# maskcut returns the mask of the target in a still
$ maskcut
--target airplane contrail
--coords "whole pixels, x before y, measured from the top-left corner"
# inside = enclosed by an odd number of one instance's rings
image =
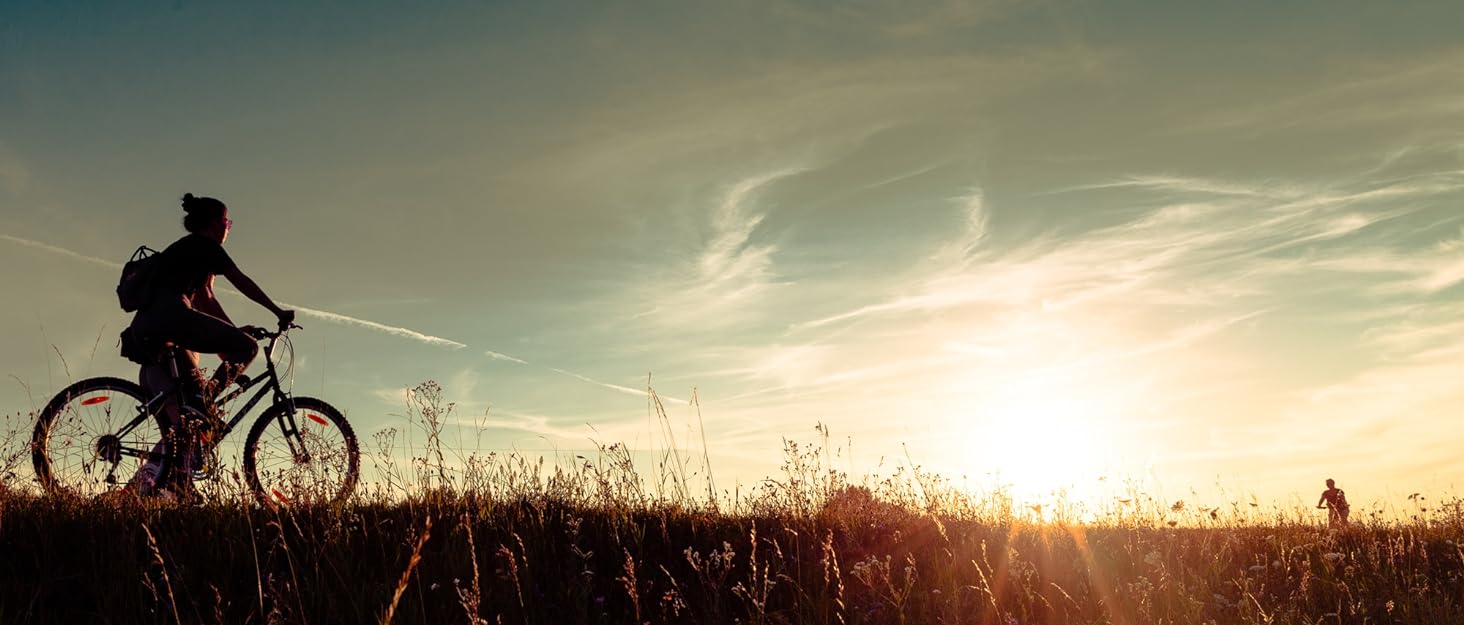
[[[432,345],[446,346],[455,349],[464,348],[468,345],[459,342],[422,333],[402,327],[396,327],[326,311],[319,310],[285,302],[280,302],[283,307],[294,309],[305,315],[320,319],[345,325],[350,325],[370,329]]]
[[[601,381],[590,378],[573,372],[551,367],[544,367],[548,370],[586,382],[622,393],[627,394],[645,397],[651,395],[646,389],[638,389]],[[684,405],[689,405],[689,401],[685,400],[661,395],[657,392],[658,397],[669,402]]]
[[[431,345],[459,349],[467,347],[464,343],[423,333],[407,328],[394,326],[281,301],[280,306],[293,309],[304,315],[333,323],[367,329]],[[619,392],[643,397],[649,395],[647,391],[596,380],[576,373],[556,368],[533,364],[509,355],[490,350],[483,353],[492,359],[541,368],[591,384]],[[124,264],[87,255],[41,242],[0,233],[0,240],[35,249],[41,250],[117,270],[121,269]],[[662,396],[664,400],[680,404],[688,404],[686,400]],[[237,295],[243,295],[234,290],[224,288],[218,290]]]
[[[511,362],[524,365],[530,364],[521,359],[505,354],[487,349],[484,354],[495,360],[499,360]]]
[[[343,325],[349,325],[369,329],[428,344],[459,349],[467,346],[463,343],[422,333],[408,328],[392,326],[376,322],[283,302],[279,302],[283,307],[292,308],[304,315]],[[118,270],[122,268],[123,264],[79,253],[74,251],[40,242],[0,233],[0,239],[20,245],[61,255]],[[217,289],[238,295],[237,291],[230,289]]]
[[[122,269],[122,264],[78,253],[70,250],[35,241],[4,234],[0,234],[1,239],[24,246],[43,250],[115,269]]]

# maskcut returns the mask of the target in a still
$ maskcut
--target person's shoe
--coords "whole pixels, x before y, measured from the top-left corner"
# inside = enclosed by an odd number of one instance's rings
[[[127,484],[120,490],[132,493],[140,497],[150,496],[158,488],[157,480],[160,467],[156,462],[144,462],[129,480]]]
[[[154,496],[158,499],[180,505],[196,505],[202,502],[202,496],[190,481],[176,480],[158,489]]]

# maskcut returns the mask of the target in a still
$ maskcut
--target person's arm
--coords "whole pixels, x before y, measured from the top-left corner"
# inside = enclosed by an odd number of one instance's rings
[[[198,311],[223,320],[230,324],[235,325],[216,298],[213,288],[214,276],[210,275],[205,282],[203,287],[197,296],[192,301],[193,308]]]
[[[293,311],[282,309],[268,296],[262,290],[255,282],[235,266],[231,266],[224,274],[231,284],[248,298],[269,310],[283,323],[293,321],[294,315]]]
[[[1319,500],[1317,506],[1317,508],[1323,508],[1323,502],[1324,502],[1326,498],[1325,493],[1323,493],[1323,494]]]

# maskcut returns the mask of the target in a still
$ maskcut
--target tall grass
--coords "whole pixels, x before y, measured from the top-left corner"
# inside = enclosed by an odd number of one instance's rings
[[[814,443],[786,442],[782,472],[747,493],[728,498],[694,483],[697,462],[671,450],[659,456],[652,476],[642,475],[623,444],[603,444],[598,453],[556,465],[518,454],[485,454],[443,441],[444,425],[454,414],[435,384],[415,388],[403,431],[385,431],[363,444],[377,475],[348,506],[249,506],[236,481],[220,480],[204,506],[127,505],[46,498],[8,472],[0,504],[0,623],[766,623],[960,623],[1009,625],[1016,623],[1464,623],[1464,519],[1457,504],[1434,507],[1400,523],[1367,522],[1347,531],[1328,531],[1281,510],[1268,517],[1135,497],[1093,519],[1055,509],[1023,509],[999,491],[975,496],[917,468],[856,480],[830,467],[826,429]],[[0,453],[0,470],[19,445],[11,440]]]

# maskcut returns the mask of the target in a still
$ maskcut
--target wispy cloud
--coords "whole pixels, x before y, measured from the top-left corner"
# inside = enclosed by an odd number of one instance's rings
[[[1053,377],[1057,394],[1103,394],[1071,388],[1076,384],[1116,387],[1145,374],[1152,378],[1141,393],[1123,399],[1136,409],[1164,409],[1180,430],[1207,431],[1222,416],[1233,432],[1171,446],[1164,458],[1192,468],[1256,457],[1256,449],[1231,445],[1265,432],[1294,442],[1276,446],[1310,459],[1327,448],[1344,455],[1372,432],[1386,431],[1390,441],[1417,431],[1391,423],[1401,411],[1432,412],[1464,397],[1455,387],[1464,344],[1453,340],[1460,330],[1435,298],[1464,281],[1464,233],[1450,207],[1464,191],[1464,180],[1448,170],[1389,177],[1365,170],[1334,178],[1299,181],[1139,175],[1065,191],[1126,193],[1131,207],[1085,229],[1075,214],[1062,233],[1040,231],[1020,239],[1007,233],[1018,207],[994,205],[978,189],[950,207],[962,226],[929,243],[927,254],[912,254],[874,274],[825,277],[848,285],[845,310],[790,321],[790,335],[800,343],[737,356],[749,366],[723,371],[760,386],[710,400],[715,409],[745,416],[807,403],[878,421],[883,412],[969,411],[984,396],[1025,380]],[[1389,330],[1368,332],[1352,346],[1338,345],[1361,369],[1354,377],[1302,395],[1232,349],[1236,343],[1266,340],[1304,314],[1319,333],[1342,339],[1369,325]],[[1236,397],[1236,415],[1203,398],[1207,389],[1237,389],[1220,394]],[[1279,353],[1273,366],[1303,366],[1321,355]],[[1317,443],[1316,424],[1337,420],[1328,412],[1351,415]],[[753,419],[741,426],[747,437],[780,424]],[[1338,315],[1338,301],[1357,306],[1352,315]],[[1313,312],[1320,302],[1332,302],[1325,317]],[[1414,321],[1388,326],[1403,314]]]
[[[774,263],[776,244],[755,242],[755,233],[768,214],[755,205],[756,198],[767,186],[802,169],[796,167],[779,169],[739,180],[726,187],[699,220],[702,231],[697,233],[704,242],[682,261],[671,261],[669,271],[658,272],[642,290],[641,300],[652,304],[638,315],[665,329],[708,330],[723,328],[759,314],[761,298],[779,282]]]
[[[1406,120],[1455,119],[1464,109],[1464,101],[1460,100],[1460,68],[1464,63],[1464,51],[1457,49],[1432,51],[1390,61],[1369,63],[1361,73],[1355,69],[1348,73],[1357,77],[1350,80],[1308,85],[1285,98],[1233,107],[1215,113],[1190,127],[1190,131],[1227,131],[1246,130],[1254,132],[1303,127],[1354,127]],[[1341,62],[1357,63],[1355,59],[1339,56]]]

